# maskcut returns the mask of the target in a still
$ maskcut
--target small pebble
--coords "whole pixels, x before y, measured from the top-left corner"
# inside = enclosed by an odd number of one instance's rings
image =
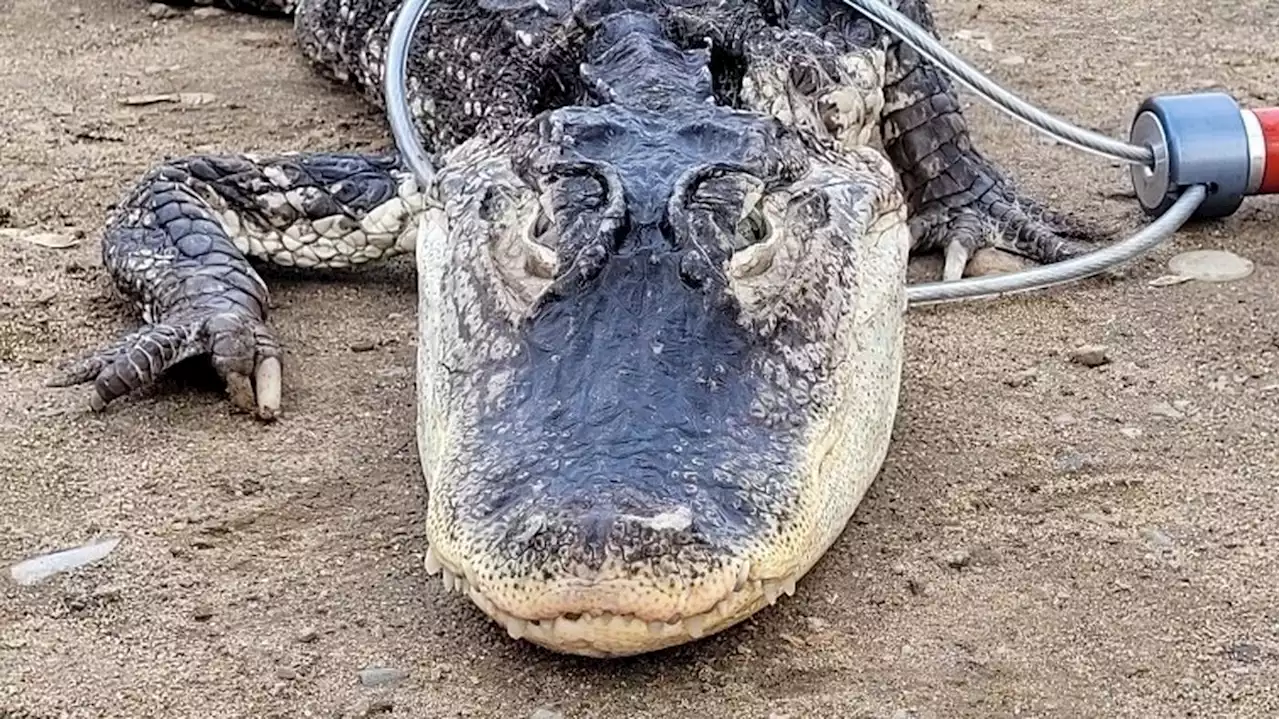
[[[1192,280],[1193,278],[1187,276],[1168,274],[1150,280],[1147,284],[1152,287],[1166,287],[1184,283]]]
[[[1097,367],[1109,363],[1110,359],[1108,356],[1108,347],[1101,345],[1094,345],[1083,345],[1074,349],[1069,353],[1069,357],[1072,362],[1087,367]]]
[[[352,343],[350,346],[350,351],[358,353],[373,351],[376,347],[376,343],[371,340],[360,340]]]
[[[370,687],[378,686],[393,683],[403,680],[408,677],[408,672],[400,669],[384,667],[371,667],[360,670],[358,673],[360,682],[363,686]]]
[[[1076,474],[1092,468],[1095,463],[1088,455],[1076,452],[1072,452],[1059,457],[1056,464],[1059,472],[1066,474]]]
[[[289,667],[278,667],[275,673],[277,678],[288,681],[292,681],[297,679],[298,675],[297,671]]]
[[[1122,427],[1119,431],[1122,435],[1128,438],[1133,439],[1139,438],[1143,435],[1143,431],[1139,428],[1135,427]]]
[[[180,15],[180,12],[175,8],[163,3],[155,2],[148,5],[145,13],[150,17],[157,20],[171,18]]]
[[[1038,371],[1034,368],[1027,368],[1005,378],[1004,382],[1007,386],[1017,388],[1029,386],[1038,378]]]
[[[214,611],[209,605],[201,605],[194,608],[191,615],[194,620],[202,622],[211,619],[214,615]]]
[[[1069,413],[1063,413],[1054,416],[1051,420],[1054,425],[1058,427],[1064,427],[1076,424],[1076,420],[1075,416]]]
[[[544,707],[540,707],[535,709],[529,714],[528,719],[564,719],[564,713]]]
[[[1244,642],[1229,645],[1224,651],[1224,654],[1232,660],[1244,663],[1256,663],[1262,660],[1265,653],[1264,649],[1261,645]]]
[[[227,14],[227,12],[219,8],[211,7],[202,7],[194,9],[192,13],[193,17],[200,19],[207,19],[216,18]]]
[[[309,627],[296,634],[296,641],[300,643],[310,643],[315,641],[318,637],[318,631],[314,628]]]
[[[826,620],[819,617],[811,616],[806,618],[806,622],[811,632],[820,633],[824,631],[828,628],[829,624]]]
[[[1174,541],[1169,535],[1159,528],[1153,528],[1144,530],[1143,535],[1151,544],[1159,548],[1173,547]]]
[[[938,557],[939,561],[951,568],[956,569],[960,569],[966,566],[971,562],[972,556],[971,552],[967,549],[957,549],[941,553]]]
[[[1181,419],[1185,417],[1184,413],[1180,411],[1173,405],[1167,402],[1159,402],[1149,407],[1149,414],[1168,419]]]
[[[118,601],[122,593],[121,588],[117,585],[112,585],[108,584],[97,587],[92,591],[90,597],[103,603],[108,603]]]
[[[799,637],[788,633],[780,633],[778,637],[794,647],[800,648],[806,645],[805,641]]]

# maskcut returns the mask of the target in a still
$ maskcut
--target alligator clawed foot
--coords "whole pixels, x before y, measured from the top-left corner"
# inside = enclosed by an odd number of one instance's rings
[[[145,326],[98,352],[65,363],[45,382],[48,387],[66,387],[93,382],[95,391],[89,403],[94,411],[103,412],[110,402],[156,382],[165,371],[184,360],[200,355],[209,355],[215,370],[224,381],[232,406],[267,422],[276,419],[281,403],[281,367],[279,346],[270,330],[260,320],[233,312],[219,312],[183,321],[165,322]]]
[[[1052,264],[1092,252],[1108,233],[1043,208],[1036,202],[1021,196],[1002,178],[998,178],[984,194],[968,196],[964,202],[956,204],[957,194],[925,202],[912,215],[910,222],[916,249],[938,249],[944,252],[945,261],[942,280],[949,281],[961,279],[975,251],[990,247],[1026,258],[1040,264]]]

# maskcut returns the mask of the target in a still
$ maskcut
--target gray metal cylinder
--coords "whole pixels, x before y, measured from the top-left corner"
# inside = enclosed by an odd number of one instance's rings
[[[1249,192],[1251,161],[1248,131],[1237,101],[1222,92],[1149,97],[1140,107],[1132,125],[1130,139],[1132,143],[1151,147],[1154,158],[1153,166],[1134,165],[1131,169],[1133,184],[1141,206],[1149,216],[1164,214],[1186,187],[1199,184],[1207,187],[1208,195],[1193,216],[1201,219],[1227,216],[1235,211]]]

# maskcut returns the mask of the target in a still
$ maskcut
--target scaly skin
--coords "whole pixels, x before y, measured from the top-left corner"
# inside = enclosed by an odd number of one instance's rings
[[[1051,262],[1079,251],[1077,245],[1027,215],[1010,182],[972,148],[950,85],[906,50],[831,2],[756,5],[738,0],[597,0],[435,0],[411,52],[409,100],[440,167],[435,186],[422,188],[394,157],[336,153],[198,156],[169,161],[149,173],[108,220],[102,251],[117,286],[140,304],[147,326],[107,350],[69,364],[51,384],[94,383],[96,409],[149,383],[183,357],[208,354],[237,406],[272,420],[280,408],[280,358],[266,319],[267,289],[250,261],[302,267],[346,267],[415,251],[419,276],[418,443],[427,490],[427,566],[517,636],[562,652],[609,657],[650,651],[723,630],[790,592],[843,530],[884,459],[896,410],[901,365],[906,260],[911,249],[947,246],[951,276],[972,247],[991,241]],[[301,48],[323,72],[380,102],[381,59],[397,3],[390,0],[310,0],[299,3],[229,0],[222,5],[263,12],[293,10]],[[877,127],[884,135],[887,158],[867,146]],[[903,9],[930,23],[923,4],[910,0]]]

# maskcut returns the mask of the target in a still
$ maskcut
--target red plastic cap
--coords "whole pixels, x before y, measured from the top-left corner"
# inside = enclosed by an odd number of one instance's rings
[[[1265,157],[1262,182],[1256,194],[1277,194],[1280,174],[1280,108],[1254,109],[1249,110],[1258,120],[1261,127],[1265,146]]]

